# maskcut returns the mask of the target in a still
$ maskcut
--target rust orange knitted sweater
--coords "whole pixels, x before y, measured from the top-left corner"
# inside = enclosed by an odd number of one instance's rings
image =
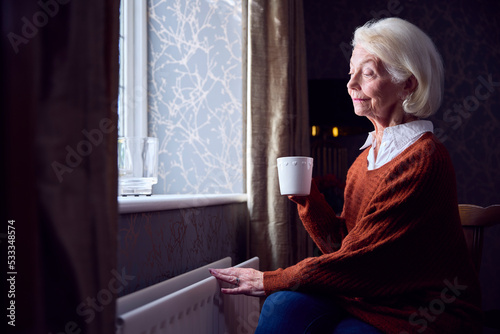
[[[401,334],[410,333],[480,333],[481,312],[479,283],[470,259],[459,218],[454,170],[449,156],[445,148],[432,133],[426,133],[420,139],[391,161],[378,169],[369,171],[367,167],[368,149],[364,150],[351,167],[347,177],[343,214],[338,218],[314,184],[308,197],[294,197],[303,224],[323,255],[306,259],[293,266],[264,273],[264,287],[267,294],[280,290],[293,290],[329,294],[343,309],[384,332]]]

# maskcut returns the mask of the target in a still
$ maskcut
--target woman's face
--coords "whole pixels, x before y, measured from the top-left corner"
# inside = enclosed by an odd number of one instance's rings
[[[394,83],[391,76],[385,68],[381,60],[369,53],[360,46],[356,46],[353,51],[350,63],[350,79],[347,85],[348,92],[352,99],[355,113],[359,116],[364,116],[377,123],[385,127],[391,125],[401,117],[403,117],[402,98],[404,84],[400,83]]]

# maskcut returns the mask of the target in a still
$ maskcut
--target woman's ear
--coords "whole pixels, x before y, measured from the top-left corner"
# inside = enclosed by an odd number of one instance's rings
[[[404,82],[403,91],[403,95],[406,97],[410,95],[416,90],[418,86],[418,82],[414,75],[412,75]]]

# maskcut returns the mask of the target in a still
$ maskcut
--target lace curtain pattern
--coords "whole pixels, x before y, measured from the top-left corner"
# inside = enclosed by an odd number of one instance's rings
[[[243,193],[242,140],[242,82],[241,55],[242,45],[241,16],[241,1],[177,0],[149,0],[148,5],[148,110],[149,135],[159,138],[159,168],[158,183],[153,189],[154,194],[186,194]]]

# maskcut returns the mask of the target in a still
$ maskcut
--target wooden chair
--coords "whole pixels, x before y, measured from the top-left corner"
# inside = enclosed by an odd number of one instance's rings
[[[484,208],[479,206],[467,204],[459,204],[459,210],[461,221],[463,227],[466,240],[476,269],[478,274],[481,266],[482,252],[485,228],[494,225],[500,224],[500,205],[494,205]],[[488,310],[483,313],[485,313],[484,326],[490,328],[500,329],[500,310]]]

